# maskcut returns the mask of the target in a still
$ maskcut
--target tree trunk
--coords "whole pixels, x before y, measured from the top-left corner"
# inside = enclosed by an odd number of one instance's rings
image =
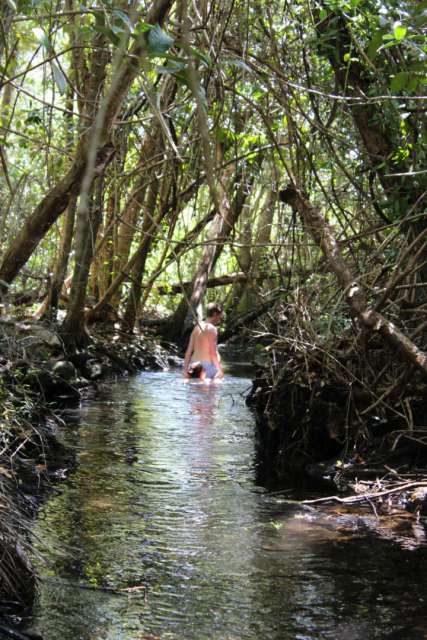
[[[236,314],[244,313],[250,309],[245,309],[248,299],[245,293],[252,268],[252,235],[253,221],[252,216],[248,215],[243,221],[243,226],[239,238],[242,245],[239,249],[238,253],[236,257],[239,267],[245,275],[245,279],[236,281],[233,287],[226,313],[227,322],[227,326],[234,321]]]
[[[156,177],[150,186],[145,207],[146,211],[141,232],[142,237],[147,236],[143,251],[141,251],[132,269],[131,276],[131,286],[126,303],[121,325],[122,330],[129,333],[133,332],[137,315],[142,289],[142,278],[145,268],[146,261],[153,239],[153,219],[152,217],[155,211],[157,198],[159,190],[159,181]],[[162,220],[158,219],[159,224]]]
[[[140,307],[140,314],[144,308],[154,284],[159,275],[171,264],[178,261],[187,248],[191,243],[203,230],[211,221],[214,216],[214,211],[211,210],[180,242],[176,244],[172,252],[168,254],[170,247],[166,246],[165,250],[160,258],[156,268],[154,270],[144,288],[144,292]],[[168,241],[171,240],[177,222],[180,209],[184,203],[176,204],[174,214],[169,226],[168,237]]]
[[[220,184],[221,195],[218,199],[219,207],[213,220],[206,239],[206,243],[188,296],[185,295],[171,319],[172,330],[179,336],[184,336],[198,319],[202,319],[202,301],[206,291],[206,283],[220,255],[226,239],[231,232],[240,212],[234,217],[228,198],[224,184],[228,182],[230,170],[229,167],[222,177]]]
[[[192,284],[190,294],[184,297],[171,319],[171,323],[178,336],[184,337],[194,323],[195,319],[200,318],[202,314],[201,305],[207,289],[207,282],[221,254],[227,240],[232,233],[242,211],[255,177],[255,170],[248,179],[244,179],[243,169],[239,169],[235,179],[236,193],[232,205],[228,199],[225,186],[229,180],[227,171],[220,183],[219,196],[220,209],[213,221],[206,243],[202,258]]]
[[[72,243],[74,230],[77,201],[75,196],[70,202],[64,220],[61,237],[61,242],[48,293],[45,307],[42,316],[48,319],[52,322],[56,322],[59,297],[66,275]]]
[[[353,315],[371,332],[378,332],[390,346],[399,351],[406,361],[415,366],[425,377],[427,374],[427,354],[420,349],[391,322],[367,304],[367,300],[365,292],[359,283],[354,279],[351,271],[342,256],[332,229],[323,217],[320,211],[310,203],[300,190],[292,185],[280,192],[281,200],[289,205],[300,214],[306,228],[323,252],[331,270],[336,276],[345,293],[347,303]]]
[[[102,216],[103,184],[103,178],[98,178],[93,185],[93,192],[89,200],[88,206],[79,207],[77,218],[75,245],[75,265],[67,314],[61,328],[61,334],[66,344],[71,347],[78,347],[83,346],[87,343],[88,339],[84,318],[84,310],[88,280],[96,239]]]
[[[128,260],[131,245],[137,230],[136,224],[142,208],[146,193],[149,173],[145,166],[155,154],[154,150],[156,146],[156,137],[159,132],[159,127],[155,125],[147,134],[143,141],[140,151],[139,175],[134,188],[124,207],[124,210],[121,216],[117,234],[117,245],[114,269],[114,277],[124,268]],[[112,299],[119,303],[121,287],[119,287]]]
[[[13,17],[16,12],[16,8],[12,8],[14,3],[9,3],[4,0],[0,2],[0,16],[1,28],[2,34],[0,40],[0,56],[3,54],[6,42],[5,37],[10,33],[10,29],[12,24]]]
[[[369,102],[365,97],[370,95],[373,84],[372,71],[364,66],[352,56],[353,38],[343,17],[338,13],[330,13],[325,19],[317,22],[317,30],[321,36],[319,48],[328,59],[334,72],[337,84],[345,95],[354,97],[355,101],[350,103],[350,109],[356,128],[361,139],[369,162],[378,178],[391,205],[399,207],[398,215],[402,217],[408,211],[412,209],[412,215],[422,210],[427,189],[427,180],[425,174],[419,176],[416,184],[411,174],[409,164],[402,160],[396,162],[396,155],[400,142],[389,123],[390,115],[384,112],[377,102]],[[427,281],[427,254],[425,250],[420,257],[420,274],[423,282]],[[424,216],[411,224],[416,236],[425,229],[427,224],[427,217]],[[396,125],[396,131],[400,130]],[[404,229],[409,227],[405,224]]]
[[[259,291],[269,271],[270,267],[271,254],[269,245],[271,237],[271,233],[274,214],[274,204],[270,173],[265,176],[267,180],[266,186],[261,196],[258,206],[254,207],[259,213],[259,219],[256,231],[256,240],[252,249],[247,249],[242,254],[243,258],[249,261],[249,267],[246,272],[248,276],[246,282],[241,284],[241,289],[237,294],[237,304],[235,310],[237,316],[248,313],[256,304],[259,304]],[[231,322],[233,322],[233,314],[231,314]]]
[[[146,35],[142,34],[128,53],[120,62],[111,82],[110,87],[100,108],[95,121],[82,137],[77,146],[74,160],[68,172],[58,184],[45,195],[31,216],[27,219],[18,235],[14,238],[3,258],[0,268],[0,283],[0,290],[6,291],[8,283],[12,282],[56,220],[67,207],[72,196],[78,194],[90,157],[94,156],[94,174],[101,174],[111,158],[114,149],[109,139],[111,127],[132,83],[140,70],[141,62],[147,55],[147,44]],[[174,0],[156,0],[145,21],[153,25],[162,23]],[[93,56],[99,56],[99,52],[95,52]],[[96,140],[96,149],[92,148]]]
[[[97,293],[97,298],[102,297],[110,285],[112,279],[114,256],[114,230],[116,214],[116,194],[110,192],[107,201],[106,213],[105,218],[100,228],[99,233],[100,238],[95,249],[95,253],[93,267],[93,280],[92,291]]]
[[[97,303],[93,308],[88,311],[87,316],[88,322],[94,322],[102,318],[105,310],[118,289],[129,276],[135,264],[140,260],[142,255],[146,252],[147,246],[151,241],[152,235],[156,230],[165,212],[161,211],[159,215],[155,218],[150,220],[151,224],[146,233],[142,235],[141,240],[138,247],[130,258],[125,266],[112,282],[105,294]]]

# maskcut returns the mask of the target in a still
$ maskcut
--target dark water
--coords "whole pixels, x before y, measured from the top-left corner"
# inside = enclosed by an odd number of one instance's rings
[[[86,401],[64,430],[64,439],[76,449],[79,466],[65,485],[44,506],[35,527],[35,535],[48,545],[38,545],[47,562],[38,561],[42,579],[39,601],[28,628],[41,634],[45,640],[154,640],[326,639],[363,640],[392,637],[405,639],[427,637],[427,624],[424,617],[427,592],[426,555],[421,529],[417,543],[412,532],[390,539],[365,521],[337,523],[287,502],[257,485],[253,418],[244,404],[243,394],[251,382],[246,378],[230,375],[220,388],[183,384],[177,373],[148,373],[109,385],[96,399]]]

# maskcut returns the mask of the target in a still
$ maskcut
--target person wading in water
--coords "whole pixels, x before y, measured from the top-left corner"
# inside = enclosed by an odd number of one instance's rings
[[[183,372],[183,377],[187,379],[191,377],[189,371],[193,363],[201,364],[208,380],[221,379],[224,375],[220,361],[217,344],[217,326],[221,320],[223,313],[222,306],[216,303],[209,303],[207,307],[207,316],[205,320],[198,323],[194,328],[191,334],[188,346],[185,354]]]

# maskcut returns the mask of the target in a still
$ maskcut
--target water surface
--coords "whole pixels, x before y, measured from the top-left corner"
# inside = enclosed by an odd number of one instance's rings
[[[29,626],[46,640],[258,640],[371,639],[393,637],[403,639],[427,637],[424,619],[427,581],[425,546],[414,542],[412,519],[401,538],[389,539],[367,521],[332,520],[287,502],[257,484],[254,420],[243,399],[251,383],[248,378],[229,375],[221,387],[183,384],[177,372],[146,372],[136,377],[112,383],[70,415],[62,437],[76,451],[78,467],[57,494],[42,507],[34,532],[46,562],[38,562],[42,580],[39,599]]]

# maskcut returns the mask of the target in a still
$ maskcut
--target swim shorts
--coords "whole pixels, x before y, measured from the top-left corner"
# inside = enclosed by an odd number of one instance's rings
[[[206,377],[212,379],[215,377],[219,370],[217,368],[214,364],[209,361],[203,361],[203,360],[199,362],[201,363],[206,374]]]

